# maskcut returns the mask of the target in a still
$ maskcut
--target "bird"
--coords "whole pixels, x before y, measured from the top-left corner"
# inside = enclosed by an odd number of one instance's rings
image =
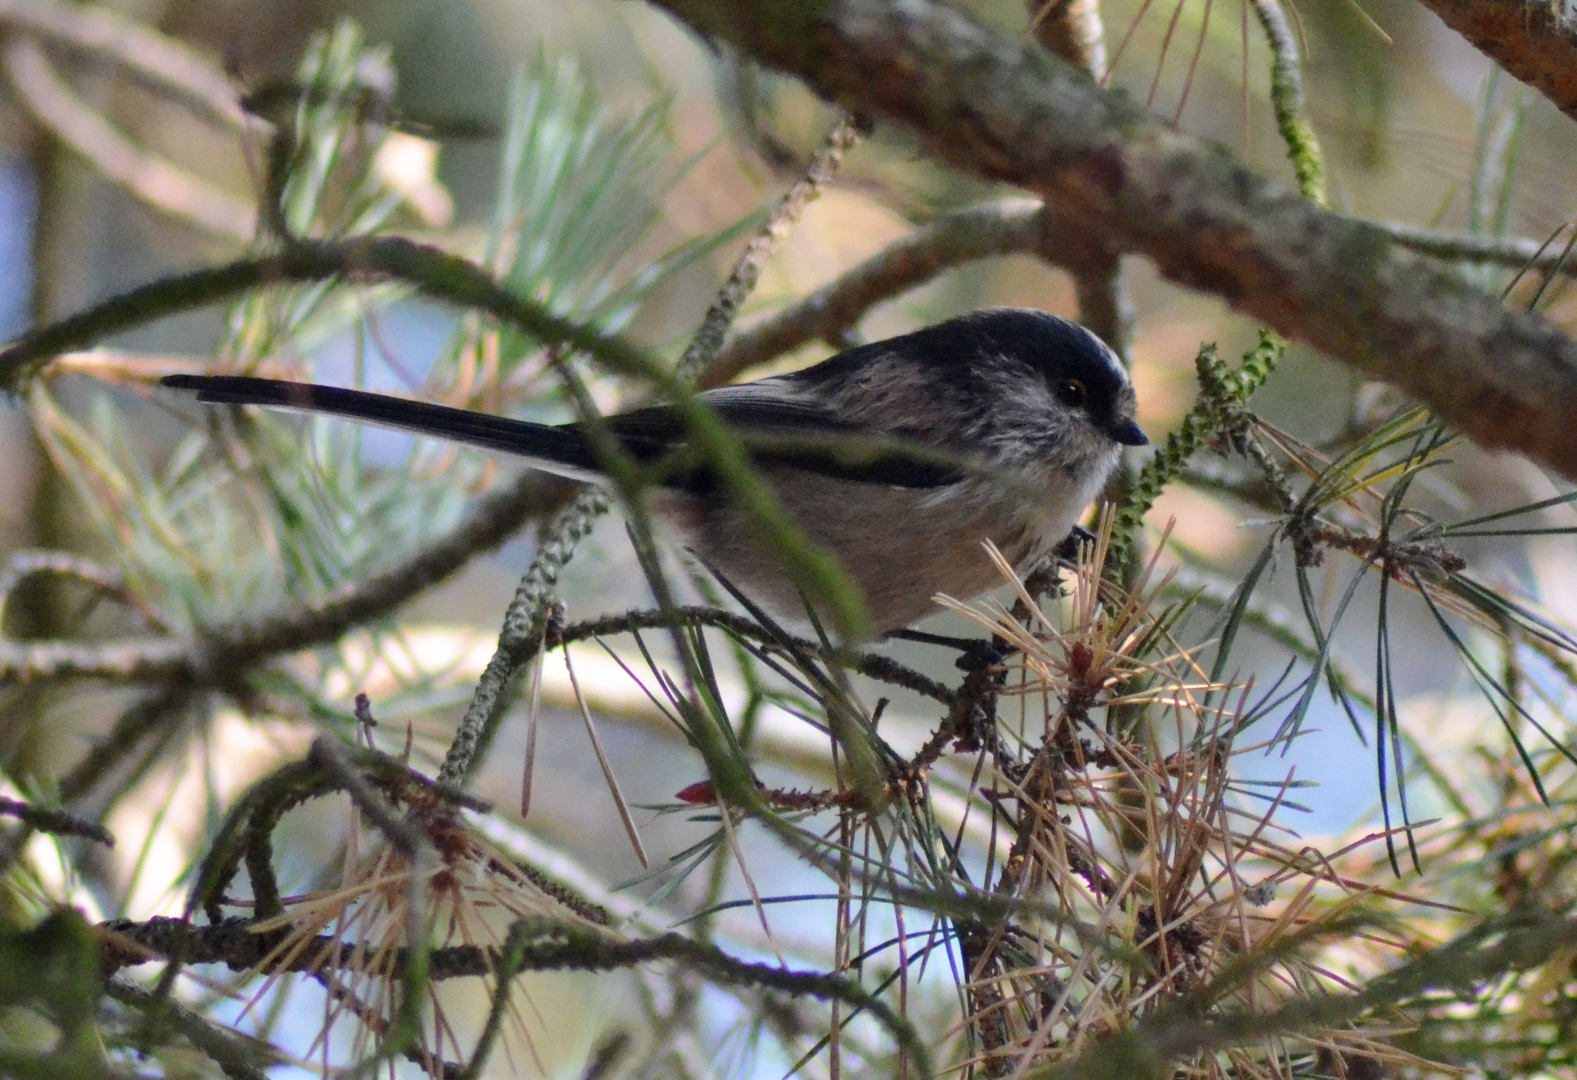
[[[812,542],[835,557],[859,588],[872,629],[885,633],[904,630],[937,610],[938,593],[967,601],[1003,582],[983,543],[989,539],[1015,568],[1025,573],[1052,555],[1114,472],[1124,447],[1143,447],[1149,441],[1135,418],[1136,398],[1127,370],[1110,347],[1079,324],[1032,308],[987,308],[889,339],[858,345],[802,370],[708,390],[697,395],[744,443],[755,468],[788,515]],[[687,425],[673,405],[655,405],[605,417],[597,434],[587,423],[544,424],[349,389],[236,375],[175,374],[161,382],[207,403],[262,406],[333,416],[451,441],[521,459],[532,468],[581,481],[607,482],[599,439],[606,435],[654,477],[647,494],[653,512],[713,574],[767,612],[801,624],[808,618],[804,591],[763,540],[757,518],[690,446]]]

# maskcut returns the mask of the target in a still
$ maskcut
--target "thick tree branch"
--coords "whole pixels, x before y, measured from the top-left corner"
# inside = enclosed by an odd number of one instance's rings
[[[916,130],[937,157],[982,175],[1031,189],[1123,250],[1145,254],[1174,282],[1220,296],[1241,312],[1421,398],[1482,445],[1519,450],[1577,479],[1577,345],[1538,318],[1514,312],[1395,243],[1382,229],[1330,213],[1250,173],[1227,152],[1155,120],[1120,92],[1100,90],[1086,75],[1032,45],[1003,39],[953,8],[922,0],[787,0],[769,5],[719,0],[654,0],[707,37],[727,42],[803,79],[830,100]]]
[[[1035,199],[1011,198],[979,204],[937,217],[900,238],[813,293],[761,319],[731,336],[701,380],[702,387],[719,386],[756,367],[818,339],[838,347],[871,308],[929,281],[948,270],[981,259],[1016,253],[1033,254],[1051,264],[1072,270],[1073,255],[1042,203]],[[1398,244],[1451,262],[1499,265],[1513,269],[1577,275],[1577,262],[1564,256],[1564,242],[1545,243],[1529,238],[1499,238],[1433,231],[1406,224],[1374,223]]]
[[[1569,4],[1558,0],[1421,0],[1426,7],[1514,77],[1539,91],[1568,116],[1577,119],[1577,21]]]

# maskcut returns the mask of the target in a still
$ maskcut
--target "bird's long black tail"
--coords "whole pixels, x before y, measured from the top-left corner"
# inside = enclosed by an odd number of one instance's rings
[[[309,413],[326,414],[430,437],[443,439],[530,460],[540,468],[576,479],[595,479],[601,476],[584,435],[574,430],[356,390],[243,376],[209,376],[177,374],[161,379],[163,386],[196,392],[199,402],[258,405]]]

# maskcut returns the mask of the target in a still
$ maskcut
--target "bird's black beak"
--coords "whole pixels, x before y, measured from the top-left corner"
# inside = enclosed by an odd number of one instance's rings
[[[1112,425],[1109,431],[1112,438],[1120,444],[1134,447],[1149,445],[1150,441],[1143,431],[1133,419],[1126,419]]]

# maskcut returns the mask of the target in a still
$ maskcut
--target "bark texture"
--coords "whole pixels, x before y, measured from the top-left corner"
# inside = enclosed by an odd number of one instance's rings
[[[1577,8],[1566,0],[1424,0],[1424,6],[1514,77],[1540,92],[1568,116],[1577,119]]]

